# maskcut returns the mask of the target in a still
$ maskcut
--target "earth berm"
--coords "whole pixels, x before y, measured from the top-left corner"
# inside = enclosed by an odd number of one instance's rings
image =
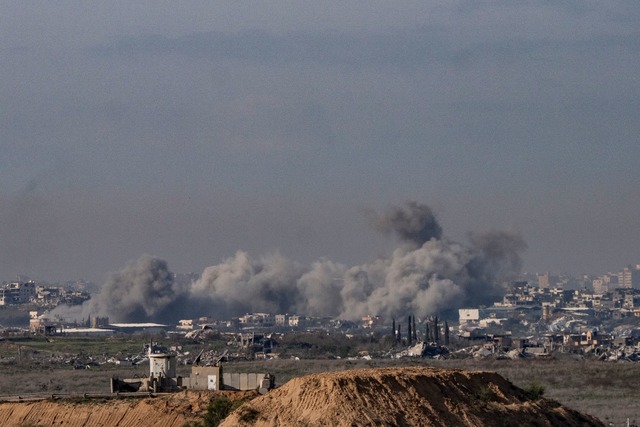
[[[516,387],[497,373],[439,369],[424,367],[406,367],[357,370],[315,374],[293,379],[281,387],[242,405],[225,419],[221,427],[251,426],[256,427],[302,427],[417,426],[474,426],[605,426],[598,419],[567,408],[554,401],[542,398],[531,390],[526,391]]]

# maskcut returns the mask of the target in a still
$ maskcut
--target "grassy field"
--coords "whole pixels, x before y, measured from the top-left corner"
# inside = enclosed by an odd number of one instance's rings
[[[26,353],[34,351],[51,355],[62,354],[76,354],[99,355],[107,354],[111,355],[126,354],[135,354],[140,352],[142,347],[142,341],[139,339],[133,339],[126,337],[99,339],[83,337],[46,338],[41,336],[27,336],[18,338],[12,337],[9,341],[9,345],[0,345],[0,357],[8,357],[17,355],[18,345]]]
[[[418,359],[329,360],[298,360],[286,359],[250,362],[229,362],[224,365],[226,372],[272,372],[276,377],[276,384],[281,385],[293,377],[319,372],[374,367],[420,365],[451,369],[484,370],[497,372],[521,388],[540,386],[544,388],[544,397],[554,399],[571,408],[596,416],[607,424],[621,426],[626,424],[626,420],[640,420],[640,401],[637,397],[637,386],[640,375],[640,363],[622,362],[604,362],[567,356],[546,360],[492,360],[456,359],[446,360]],[[66,337],[50,340],[34,337],[6,340],[0,343],[0,394],[6,395],[24,393],[104,393],[109,391],[109,379],[114,376],[121,378],[143,377],[148,375],[148,364],[132,367],[122,367],[111,364],[102,364],[86,369],[75,369],[64,361],[69,358],[95,356],[105,357],[138,354],[147,340],[143,337],[118,336],[110,338],[95,339]],[[194,343],[185,345],[185,351],[197,352],[202,346]],[[190,366],[179,365],[178,375],[189,376]]]

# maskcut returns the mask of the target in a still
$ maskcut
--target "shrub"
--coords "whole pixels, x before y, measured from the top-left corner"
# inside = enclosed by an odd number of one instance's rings
[[[524,390],[528,398],[535,400],[542,398],[545,392],[545,387],[542,385],[538,383],[533,383],[530,385]]]
[[[220,397],[213,400],[211,400],[207,407],[207,411],[202,421],[190,423],[186,423],[183,427],[216,427],[225,419],[232,410],[233,404],[227,397]]]
[[[214,427],[219,425],[221,421],[225,419],[232,410],[233,404],[229,399],[225,397],[221,397],[210,402],[207,408],[207,412],[204,418],[204,427]]]
[[[217,427],[231,412],[239,407],[245,400],[240,399],[233,402],[223,395],[212,400],[211,400],[207,407],[207,411],[203,418],[203,420],[198,422],[186,423],[183,427]],[[256,419],[259,413],[255,409],[247,408],[242,410],[240,417],[241,421],[246,422],[252,421]]]
[[[239,420],[242,422],[247,423],[249,423],[255,421],[258,417],[259,416],[259,412],[255,409],[250,407],[245,407],[240,410]]]
[[[486,387],[483,387],[476,395],[477,399],[481,402],[486,404],[487,403],[493,398],[493,393],[490,388]]]

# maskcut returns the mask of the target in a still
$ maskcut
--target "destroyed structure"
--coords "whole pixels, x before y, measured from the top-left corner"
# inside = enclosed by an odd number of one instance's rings
[[[90,299],[90,293],[84,289],[78,289],[83,286],[80,284],[73,287],[57,286],[53,286],[38,284],[32,281],[17,281],[6,284],[0,285],[0,306],[12,306],[26,304],[33,304],[39,307],[46,308],[53,308],[61,304],[72,305],[81,304]]]

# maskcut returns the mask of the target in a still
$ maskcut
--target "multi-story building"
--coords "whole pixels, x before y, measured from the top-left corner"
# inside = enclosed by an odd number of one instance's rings
[[[2,289],[0,289],[0,305],[24,304],[29,302],[36,297],[36,286],[34,282],[28,282],[24,283],[20,282],[14,282]]]
[[[288,320],[288,323],[290,327],[297,327],[302,326],[304,322],[304,318],[298,315],[291,315]]]
[[[630,266],[624,268],[622,272],[619,273],[619,285],[621,288],[634,289],[640,289],[640,265]]]
[[[553,276],[551,276],[549,272],[540,275],[538,275],[538,287],[541,288],[553,288],[557,283],[557,277]]]
[[[275,326],[282,327],[287,326],[288,314],[276,314],[275,317]]]
[[[592,284],[594,292],[598,294],[604,294],[613,290],[619,286],[619,278],[618,274],[614,274],[608,273],[593,280]]]
[[[275,319],[273,314],[267,313],[248,313],[238,318],[241,327],[273,327],[275,323]]]

